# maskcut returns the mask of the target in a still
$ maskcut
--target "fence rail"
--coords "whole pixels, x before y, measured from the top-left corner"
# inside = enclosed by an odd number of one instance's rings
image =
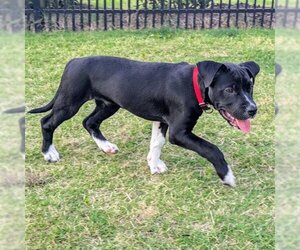
[[[61,30],[70,30],[74,31],[89,30],[134,29],[167,27],[191,29],[220,28],[236,27],[238,28],[257,27],[272,28],[275,24],[275,16],[277,27],[299,27],[298,17],[300,16],[299,1],[293,2],[294,7],[288,2],[293,0],[285,0],[283,6],[273,0],[25,0],[25,25],[26,29],[35,32]],[[5,11],[0,10],[0,18]]]
[[[83,0],[78,1],[72,0],[34,0],[26,2],[26,29],[34,31],[73,30],[73,31],[86,30],[134,29],[152,28],[161,27],[169,27],[191,29],[217,28],[234,27],[261,27],[272,28],[274,24],[275,3],[274,0],[245,0],[245,2],[240,2],[240,0],[141,0]]]
[[[0,3],[0,31],[16,32],[20,31],[24,29],[24,1],[22,0],[1,0]]]

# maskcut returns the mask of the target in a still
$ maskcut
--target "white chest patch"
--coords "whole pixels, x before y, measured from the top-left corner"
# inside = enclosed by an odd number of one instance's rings
[[[166,171],[167,171],[167,167],[163,161],[160,158],[162,148],[165,143],[165,138],[162,133],[160,129],[160,122],[153,122],[151,139],[150,146],[150,150],[147,157],[148,164],[150,168],[151,174],[162,173]]]

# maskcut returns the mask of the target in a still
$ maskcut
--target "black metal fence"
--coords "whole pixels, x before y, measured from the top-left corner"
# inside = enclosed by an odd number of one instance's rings
[[[70,30],[74,31],[87,30],[135,29],[167,27],[191,29],[219,28],[234,27],[240,28],[255,27],[273,28],[275,23],[275,8],[278,7],[279,20],[283,22],[289,22],[290,16],[293,15],[293,22],[297,23],[299,9],[298,4],[299,0],[290,0],[295,2],[293,8],[289,8],[288,4],[289,0],[285,0],[285,3],[282,9],[274,0],[25,0],[26,30],[37,31]]]
[[[274,23],[275,0],[245,0],[245,3],[238,0],[62,0],[34,0],[30,1],[26,1],[26,29],[36,31],[69,30],[77,31],[80,30],[98,30],[121,29],[137,29],[163,27],[170,27],[190,29],[195,29],[233,27],[273,27]]]
[[[295,28],[299,29],[300,27],[300,0],[277,0],[279,1],[275,3],[276,13],[276,27],[279,28]]]
[[[22,0],[1,0],[0,3],[0,30],[2,31],[15,32],[22,31],[24,28],[24,1]]]

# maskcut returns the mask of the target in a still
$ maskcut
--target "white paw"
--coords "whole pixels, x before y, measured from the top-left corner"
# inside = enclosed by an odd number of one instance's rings
[[[21,156],[24,161],[26,157],[25,158],[25,153],[21,153]]]
[[[168,169],[166,165],[163,161],[159,159],[158,166],[157,166],[160,172],[161,173],[166,172]]]
[[[230,167],[228,165],[228,172],[222,181],[223,184],[228,185],[232,187],[235,187],[236,185],[235,180],[235,176],[234,176],[232,171]]]
[[[155,166],[151,165],[153,164],[149,165],[150,167],[151,174],[158,174],[166,172],[168,169],[164,162],[159,159],[158,162],[159,163]]]
[[[50,146],[47,152],[45,153],[43,153],[45,161],[51,162],[55,162],[59,161],[60,157],[59,159],[59,154],[55,148],[53,144],[51,145]]]
[[[118,147],[114,144],[110,143],[111,142],[106,141],[104,145],[102,145],[101,149],[107,154],[115,154],[119,151]]]
[[[114,144],[110,143],[110,142],[105,140],[101,140],[93,136],[92,137],[93,139],[101,150],[107,154],[115,154],[119,151],[118,147]]]

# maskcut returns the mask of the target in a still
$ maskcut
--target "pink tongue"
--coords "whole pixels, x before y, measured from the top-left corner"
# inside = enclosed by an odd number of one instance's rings
[[[249,133],[251,129],[250,124],[251,126],[250,121],[250,119],[244,120],[240,120],[236,119],[236,121],[237,125],[242,132],[246,134],[247,133]]]

